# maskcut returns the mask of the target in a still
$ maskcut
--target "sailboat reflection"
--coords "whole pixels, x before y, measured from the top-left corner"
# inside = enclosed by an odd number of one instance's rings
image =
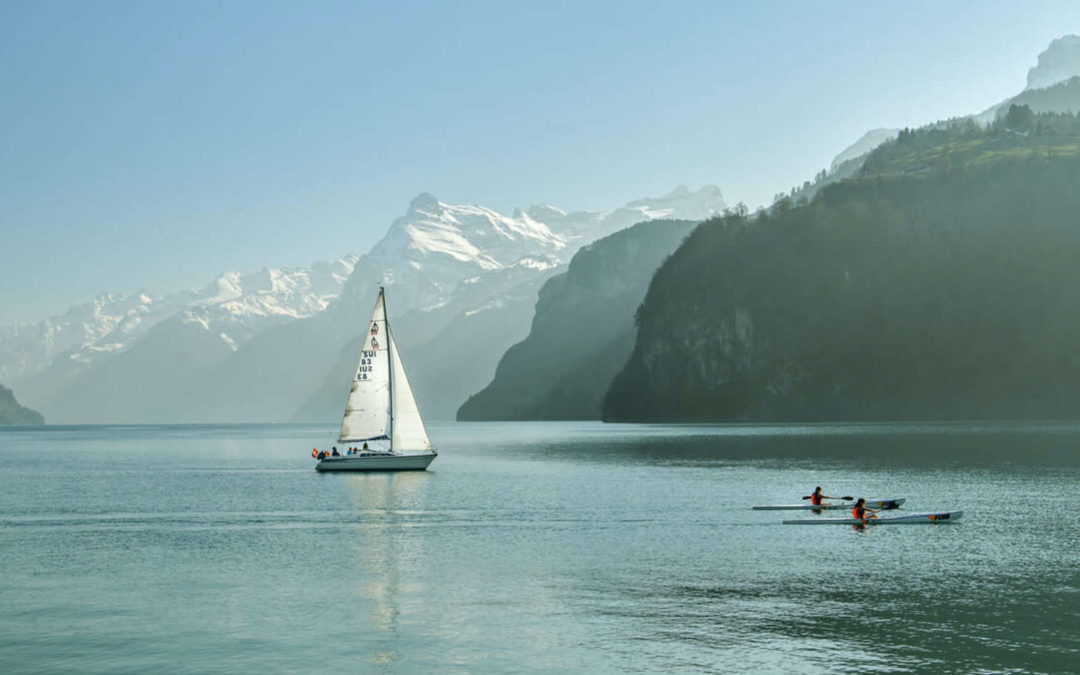
[[[357,617],[358,629],[366,632],[372,641],[369,663],[388,666],[400,658],[399,620],[402,602],[407,596],[422,597],[425,587],[419,563],[424,560],[421,537],[410,535],[410,525],[422,513],[428,475],[410,473],[367,473],[350,475],[347,479],[347,490],[355,518],[349,528],[355,535],[352,546],[358,566],[358,584],[351,589],[351,594],[366,601],[367,612]]]

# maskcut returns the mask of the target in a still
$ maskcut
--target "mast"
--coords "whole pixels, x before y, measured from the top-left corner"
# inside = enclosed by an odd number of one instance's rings
[[[384,324],[386,328],[387,354],[387,359],[389,383],[388,390],[389,402],[388,411],[389,423],[387,429],[387,434],[390,439],[390,450],[393,451],[394,403],[393,355],[391,351],[393,347],[390,337],[389,314],[386,308],[386,304],[384,287],[380,286],[380,296],[382,297],[384,312]]]

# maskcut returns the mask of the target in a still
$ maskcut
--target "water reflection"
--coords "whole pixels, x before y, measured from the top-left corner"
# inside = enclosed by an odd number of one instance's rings
[[[960,422],[917,424],[873,423],[804,425],[798,424],[766,425],[605,425],[598,423],[579,423],[572,435],[553,425],[532,425],[533,433],[523,433],[520,424],[517,440],[510,437],[499,448],[504,456],[622,464],[629,461],[657,465],[729,465],[750,460],[777,460],[790,467],[795,463],[813,464],[827,461],[910,468],[1003,465],[1080,466],[1080,425],[1071,422],[1009,423],[976,423]],[[477,425],[459,424],[453,431],[461,435]]]
[[[643,641],[655,660],[667,657],[663,649],[692,649],[702,667],[740,665],[740,669],[791,672],[793,663],[838,672],[1067,672],[1080,652],[1076,609],[1058,596],[1047,598],[1041,585],[1012,574],[983,578],[975,590],[957,575],[930,579],[913,570],[906,575],[893,571],[872,571],[868,565],[852,565],[848,573],[819,571],[749,581],[728,578],[712,583],[687,584],[637,583],[623,578],[614,584],[596,578],[577,587],[589,611],[633,630],[628,647],[640,655]]]
[[[408,516],[423,510],[425,489],[428,477],[419,472],[395,473],[358,473],[343,477],[352,509],[352,519],[348,529],[355,542],[351,548],[356,566],[351,595],[365,601],[357,604],[367,609],[366,615],[357,617],[356,630],[369,632],[367,641],[371,648],[370,663],[381,670],[392,665],[402,657],[399,630],[402,594],[425,592],[417,562],[422,559],[419,538],[409,538],[406,528]]]

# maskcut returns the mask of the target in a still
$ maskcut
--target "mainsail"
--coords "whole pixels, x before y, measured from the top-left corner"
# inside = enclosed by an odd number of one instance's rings
[[[367,327],[365,340],[346,404],[338,442],[356,442],[384,438],[388,435],[389,410],[391,403],[390,392],[389,335],[386,320],[384,294],[380,291],[370,323]]]
[[[391,447],[396,450],[431,450],[432,446],[423,423],[418,407],[409,384],[401,358],[392,334],[388,333],[392,367],[392,389],[393,411]]]
[[[366,441],[389,438],[392,450],[433,450],[422,420],[398,351],[387,322],[384,293],[380,290],[350,390],[339,437],[341,443]]]

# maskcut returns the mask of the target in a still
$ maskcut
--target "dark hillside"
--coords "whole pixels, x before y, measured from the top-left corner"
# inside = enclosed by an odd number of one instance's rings
[[[22,406],[17,402],[11,389],[0,385],[0,426],[9,425],[44,425],[44,418],[40,413]]]
[[[608,392],[603,413],[608,420],[857,420],[996,418],[1074,418],[1080,415],[1080,249],[1080,121],[1069,115],[1037,115],[1018,107],[989,130],[970,125],[909,131],[873,153],[858,177],[826,188],[811,203],[794,206],[785,200],[760,216],[731,215],[704,223],[660,269],[638,314],[638,335],[633,355]]]

